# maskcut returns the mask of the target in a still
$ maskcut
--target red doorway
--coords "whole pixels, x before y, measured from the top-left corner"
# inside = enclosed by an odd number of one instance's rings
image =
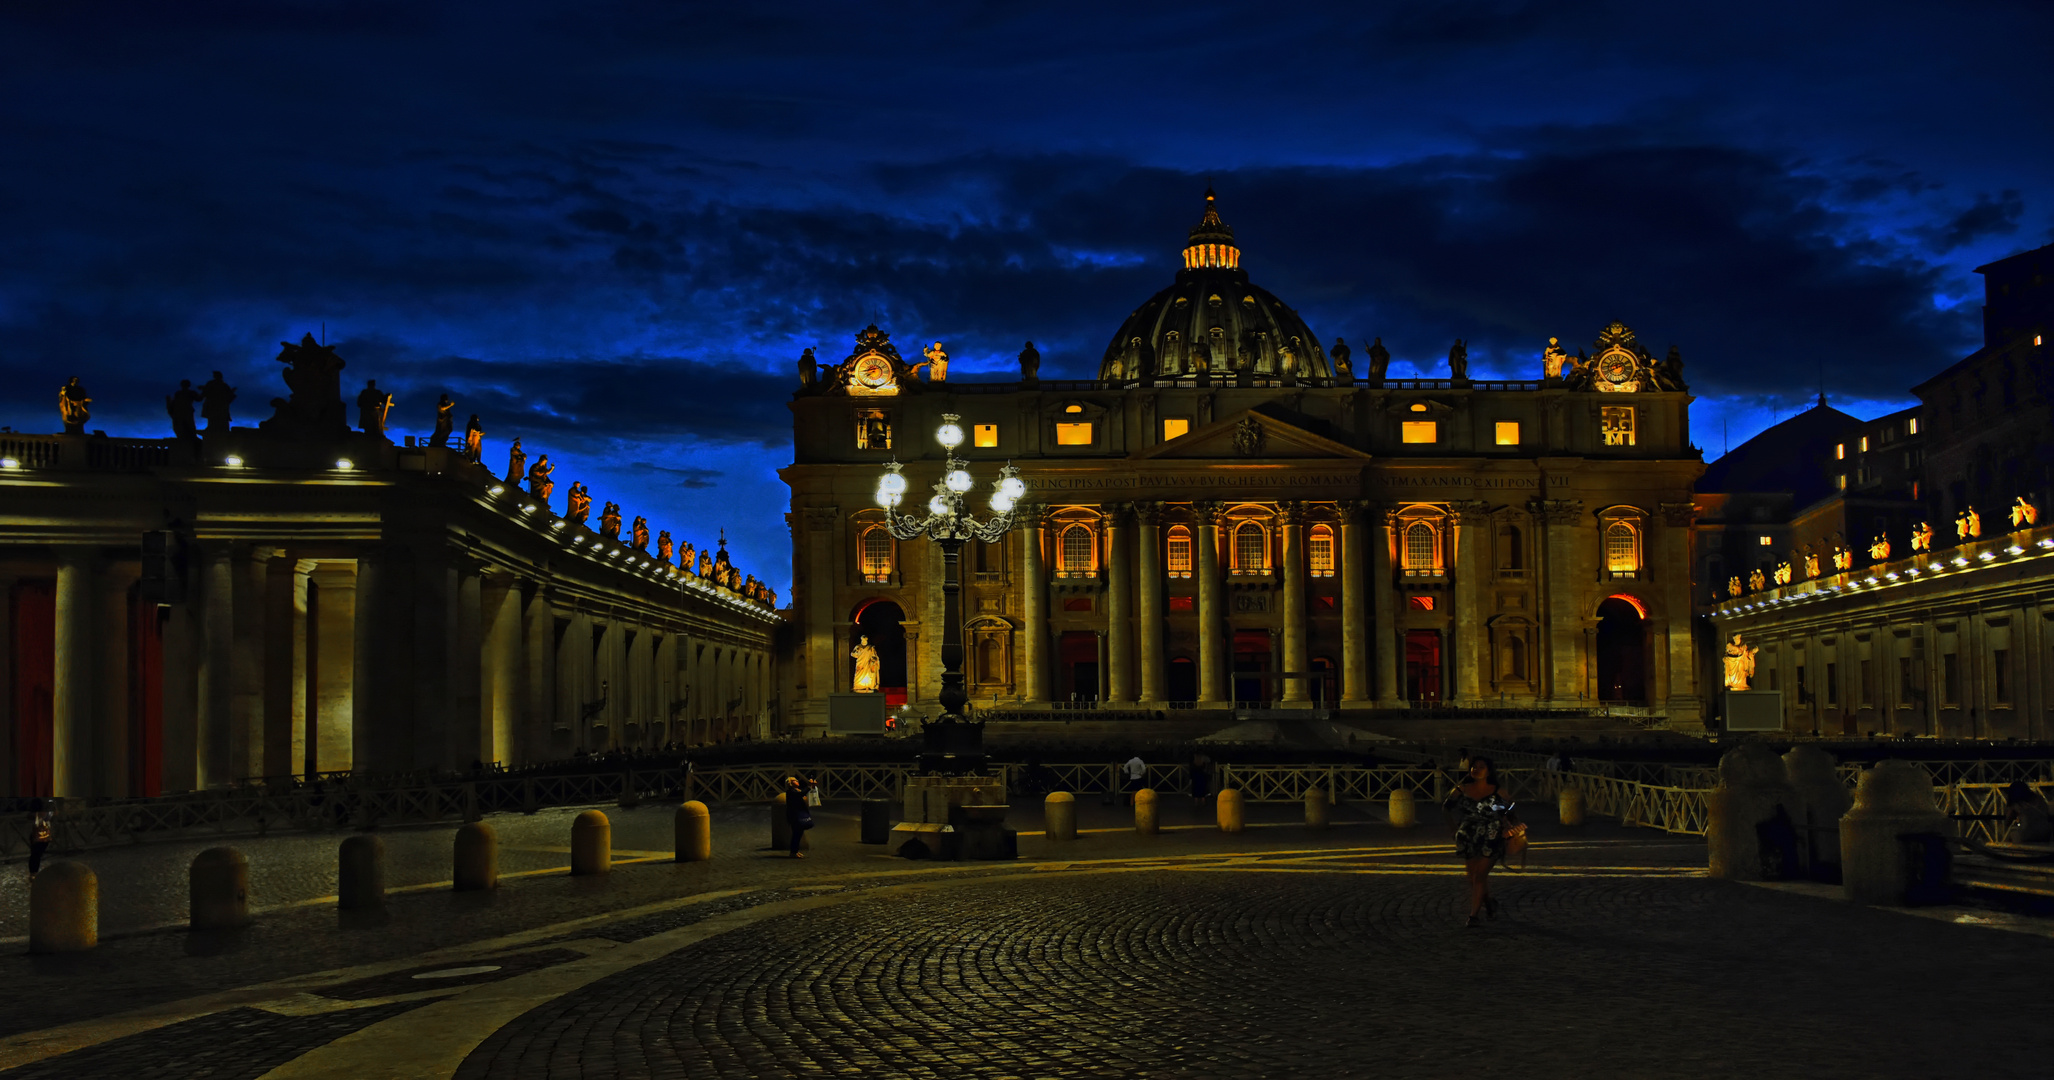
[[[1097,633],[1090,631],[1069,631],[1062,634],[1058,642],[1061,672],[1067,679],[1067,686],[1059,688],[1059,694],[1066,694],[1070,701],[1098,701],[1100,694],[1099,639]]]
[[[15,681],[15,727],[13,738],[17,775],[15,790],[21,796],[49,796],[53,789],[54,652],[55,580],[23,580],[16,585],[11,600]]]
[[[1441,646],[1440,633],[1435,630],[1407,630],[1405,638],[1406,691],[1408,701],[1437,702],[1442,699]]]

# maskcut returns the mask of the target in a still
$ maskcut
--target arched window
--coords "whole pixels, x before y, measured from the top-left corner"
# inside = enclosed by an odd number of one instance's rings
[[[1523,572],[1523,552],[1521,530],[1512,524],[1500,527],[1498,534],[1499,546],[1499,570],[1515,575]]]
[[[1315,524],[1309,531],[1307,540],[1310,574],[1315,577],[1333,577],[1335,572],[1334,538],[1332,528],[1325,524]]]
[[[1188,578],[1192,576],[1193,569],[1192,534],[1185,525],[1174,525],[1168,530],[1166,542],[1166,558],[1167,576],[1175,578]]]
[[[1614,521],[1607,526],[1604,533],[1606,565],[1609,573],[1614,575],[1629,576],[1637,574],[1640,568],[1639,538],[1637,531],[1631,523],[1624,521]]]
[[[1063,529],[1060,534],[1058,577],[1086,577],[1095,574],[1095,538],[1089,526],[1080,523],[1071,525]]]
[[[1267,574],[1267,537],[1261,525],[1252,521],[1244,521],[1235,527],[1233,534],[1235,558],[1233,571],[1238,574]]]
[[[865,581],[876,583],[889,581],[892,573],[892,539],[885,526],[877,525],[865,530],[862,536],[862,572]]]
[[[1438,553],[1438,537],[1432,525],[1424,521],[1414,521],[1405,528],[1403,549],[1404,569],[1409,573],[1434,573],[1440,569]]]

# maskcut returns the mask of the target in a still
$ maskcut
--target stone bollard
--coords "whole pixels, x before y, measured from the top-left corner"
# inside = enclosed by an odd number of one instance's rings
[[[1792,808],[1791,815],[1798,829],[1798,841],[1808,865],[1836,868],[1840,865],[1839,823],[1852,804],[1852,797],[1836,772],[1837,761],[1830,754],[1816,747],[1799,744],[1782,756],[1787,778],[1797,793],[1801,806]]]
[[[1134,810],[1135,830],[1138,835],[1153,836],[1159,834],[1159,818],[1158,795],[1153,789],[1143,788],[1136,791],[1134,797]]]
[[[1304,799],[1305,824],[1310,828],[1321,830],[1328,828],[1330,817],[1330,801],[1325,790],[1316,787],[1308,790]]]
[[[1395,827],[1411,827],[1417,824],[1417,812],[1414,792],[1410,788],[1398,787],[1392,790],[1389,796],[1388,809],[1389,823]]]
[[[226,930],[249,924],[248,898],[249,866],[247,857],[234,847],[217,847],[204,850],[196,856],[189,869],[189,928],[194,931]]]
[[[1952,837],[1955,831],[1949,818],[1935,803],[1931,777],[1922,766],[1902,760],[1884,760],[1862,775],[1851,809],[1840,819],[1839,832],[1843,891],[1847,899],[1858,903],[1901,905],[1918,898],[1912,892],[1945,889],[1945,868],[1931,870],[1918,864],[1903,838],[1914,836]]]
[[[790,830],[785,814],[786,795],[781,793],[771,801],[771,849],[778,851],[788,851],[790,842]],[[806,830],[800,838],[800,851],[810,851],[810,840],[811,830]]]
[[[1216,800],[1217,808],[1217,820],[1220,831],[1227,833],[1238,833],[1243,831],[1245,827],[1243,796],[1239,789],[1227,788],[1219,792]]]
[[[1795,789],[1790,785],[1781,760],[1768,747],[1747,743],[1724,755],[1718,765],[1718,783],[1708,799],[1707,839],[1709,876],[1737,880],[1759,880],[1801,873],[1800,852],[1794,827],[1803,808]]]
[[[385,900],[384,847],[379,837],[361,834],[346,838],[340,846],[338,873],[338,907],[343,910],[372,911],[382,910]]]
[[[675,862],[709,861],[712,853],[710,810],[703,802],[694,800],[682,803],[674,815]]]
[[[454,838],[454,890],[459,891],[477,891],[495,889],[498,884],[498,855],[496,833],[489,824],[479,821],[465,824],[458,829]]]
[[[1564,786],[1558,794],[1558,824],[1563,827],[1581,827],[1585,822],[1585,811],[1583,794],[1579,788]]]
[[[97,877],[84,863],[64,861],[48,865],[31,885],[29,951],[36,954],[82,951],[96,947],[98,926]]]
[[[1044,801],[1045,838],[1051,841],[1074,841],[1077,835],[1076,826],[1076,809],[1074,797],[1071,793],[1058,791],[1047,795]]]
[[[571,873],[575,876],[605,875],[611,871],[611,822],[601,810],[587,810],[577,815],[572,827],[571,856]]]

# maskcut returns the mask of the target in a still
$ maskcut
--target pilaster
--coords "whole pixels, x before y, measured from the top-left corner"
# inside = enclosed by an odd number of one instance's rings
[[[1140,681],[1137,694],[1141,703],[1161,708],[1166,699],[1164,656],[1164,628],[1161,503],[1135,503],[1137,527],[1136,546],[1138,558],[1138,609],[1134,620],[1138,647]]]
[[[1303,507],[1296,503],[1283,503],[1277,518],[1281,527],[1283,555],[1282,608],[1282,666],[1284,674],[1300,676],[1281,679],[1280,701],[1287,706],[1309,706],[1311,699],[1309,683],[1304,677],[1310,670],[1307,643],[1308,630],[1306,607],[1307,576]]]
[[[1228,653],[1224,634],[1225,618],[1223,569],[1218,551],[1218,535],[1221,507],[1216,502],[1195,504],[1196,521],[1193,528],[1193,542],[1197,549],[1199,642],[1199,708],[1231,708],[1231,685],[1227,678]]]

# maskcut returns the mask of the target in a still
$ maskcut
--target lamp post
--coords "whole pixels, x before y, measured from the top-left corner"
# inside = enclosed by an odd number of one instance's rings
[[[982,770],[982,722],[969,722],[961,713],[968,700],[962,669],[963,655],[959,557],[965,541],[998,542],[1014,523],[1013,510],[1027,488],[1012,465],[1004,466],[990,496],[991,517],[981,521],[966,510],[965,497],[975,485],[965,463],[954,455],[964,438],[957,414],[945,414],[935,436],[946,452],[943,476],[935,485],[924,516],[899,512],[908,484],[897,461],[890,463],[879,481],[876,498],[886,513],[888,531],[901,542],[925,535],[941,546],[943,557],[944,630],[941,643],[942,687],[939,699],[944,714],[923,726],[923,752],[919,763],[923,772],[967,773]]]

